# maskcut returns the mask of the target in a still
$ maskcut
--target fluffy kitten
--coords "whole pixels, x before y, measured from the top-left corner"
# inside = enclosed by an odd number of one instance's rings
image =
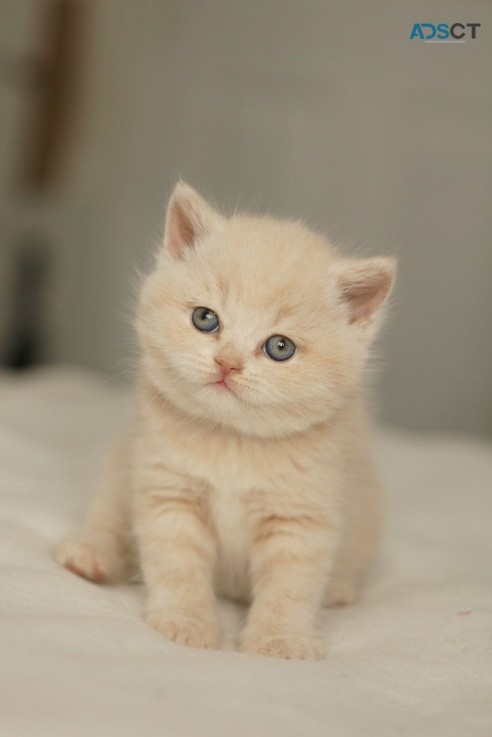
[[[71,570],[94,581],[118,581],[126,575],[135,552],[146,587],[145,619],[151,626],[175,642],[199,648],[214,648],[218,640],[215,593],[252,602],[239,641],[241,651],[269,656],[308,659],[323,655],[315,625],[321,605],[350,603],[379,539],[381,510],[380,488],[367,448],[368,431],[360,384],[370,345],[381,319],[382,307],[392,287],[396,263],[390,258],[343,259],[323,238],[295,222],[240,215],[225,219],[185,183],[177,184],[168,207],[164,241],[155,268],[143,286],[137,321],[142,351],[135,424],[111,460],[108,475],[79,532],[62,543],[56,553],[57,560]]]

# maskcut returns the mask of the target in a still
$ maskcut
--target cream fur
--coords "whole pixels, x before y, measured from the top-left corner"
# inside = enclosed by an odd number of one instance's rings
[[[61,543],[55,557],[74,572],[96,581],[116,581],[126,576],[136,560],[147,588],[145,618],[149,624],[177,643],[212,648],[218,644],[215,593],[251,602],[247,621],[239,637],[240,650],[285,658],[315,658],[324,654],[315,627],[321,605],[350,603],[381,535],[381,489],[368,452],[368,430],[361,383],[370,345],[380,323],[383,305],[394,280],[395,263],[389,258],[354,260],[342,258],[326,240],[297,223],[240,215],[225,219],[188,186],[179,182],[169,204],[164,241],[155,269],[144,283],[136,322],[142,351],[134,425],[112,458],[107,476],[79,532]],[[272,361],[262,349],[271,335],[287,335],[297,346],[296,354],[285,362]],[[221,329],[212,333],[199,332],[190,321],[193,308],[209,307],[219,315]],[[216,383],[222,376],[220,365],[229,366],[228,388]]]

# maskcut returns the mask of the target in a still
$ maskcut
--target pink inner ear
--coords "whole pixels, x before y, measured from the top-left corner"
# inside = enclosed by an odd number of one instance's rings
[[[168,215],[167,232],[167,247],[175,256],[179,256],[183,249],[193,244],[196,237],[195,227],[189,216],[183,211],[178,203],[174,203]]]
[[[191,246],[196,236],[195,230],[191,221],[185,214],[177,204],[175,215],[177,238],[182,246]]]
[[[195,242],[209,233],[222,221],[221,216],[194,190],[183,182],[178,182],[172,194],[167,213],[164,240],[164,246],[174,257],[181,258],[186,249],[195,244]]]
[[[362,322],[370,319],[382,304],[391,289],[392,281],[392,271],[386,268],[365,267],[341,278],[341,288],[344,301],[348,304],[350,323]]]

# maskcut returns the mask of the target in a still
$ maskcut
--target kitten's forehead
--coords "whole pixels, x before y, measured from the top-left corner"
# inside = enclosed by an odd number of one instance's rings
[[[308,230],[299,223],[262,218],[239,216],[229,220],[221,231],[212,238],[203,254],[210,267],[209,274],[213,274],[214,287],[230,300],[256,306],[260,309],[269,313],[281,310],[285,312],[292,311],[295,304],[318,292],[324,292],[329,266],[336,256],[335,252],[324,239]]]

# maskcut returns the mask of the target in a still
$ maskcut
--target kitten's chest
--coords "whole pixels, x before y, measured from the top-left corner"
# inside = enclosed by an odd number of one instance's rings
[[[188,452],[180,457],[180,466],[192,476],[205,482],[203,486],[209,523],[217,545],[217,554],[215,574],[216,588],[218,593],[231,598],[246,599],[249,595],[248,573],[252,542],[254,538],[255,522],[258,512],[258,500],[268,493],[270,485],[269,474],[262,454],[250,444],[241,444],[231,443],[218,446],[211,442],[205,447],[188,447]]]
[[[233,598],[244,598],[248,596],[248,575],[251,553],[257,527],[262,517],[280,513],[290,504],[298,505],[300,491],[304,499],[309,497],[313,476],[313,464],[304,448],[287,441],[272,441],[223,435],[199,436],[193,432],[185,437],[176,433],[170,424],[159,438],[160,443],[156,450],[156,457],[162,456],[165,465],[193,491],[201,495],[217,545],[216,581],[218,592]],[[312,481],[306,484],[306,477]]]
[[[217,593],[233,598],[244,599],[248,597],[248,573],[252,534],[252,522],[248,507],[247,492],[240,493],[232,486],[223,485],[219,488],[211,488],[208,497],[208,504],[210,519],[217,545],[217,559],[215,575]]]

